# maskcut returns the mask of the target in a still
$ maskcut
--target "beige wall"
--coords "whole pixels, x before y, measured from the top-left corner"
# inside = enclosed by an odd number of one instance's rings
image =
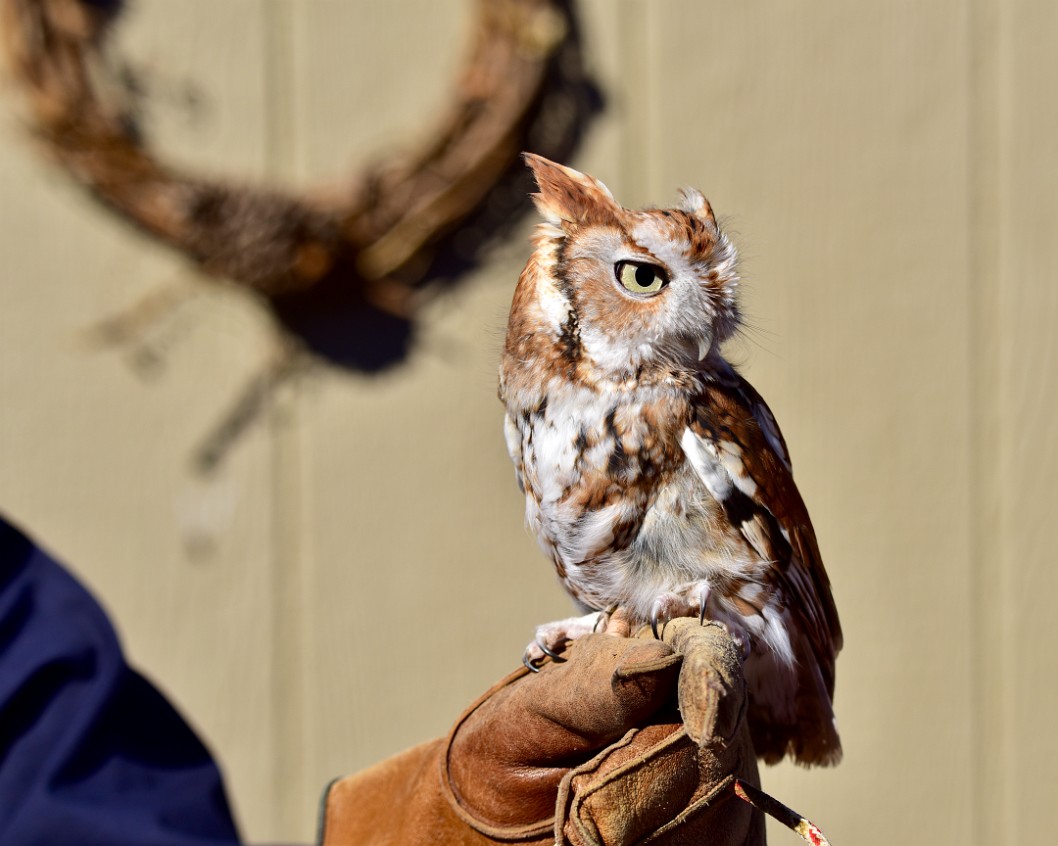
[[[573,163],[603,178],[625,203],[667,202],[682,183],[702,187],[741,245],[752,330],[733,352],[783,423],[834,585],[848,643],[839,663],[837,707],[847,754],[836,771],[766,770],[765,787],[822,823],[835,844],[1050,843],[1058,775],[1055,495],[1058,286],[1058,100],[1058,6],[1050,0],[638,2],[581,2],[590,61],[609,102]],[[275,348],[278,335],[260,304],[200,280],[186,265],[97,209],[32,151],[5,92],[0,116],[0,506],[69,562],[110,609],[131,656],[179,705],[222,760],[245,836],[257,840],[311,840],[317,794],[326,781],[442,731],[467,701],[515,664],[533,624],[565,614],[569,606],[521,523],[521,504],[503,447],[493,376],[509,297],[526,250],[527,225],[464,285],[431,305],[407,364],[375,378],[321,366],[282,392],[207,483],[190,473],[188,457]],[[122,28],[121,47],[157,80],[148,123],[161,150],[200,169],[307,185],[348,172],[385,144],[412,137],[445,94],[470,22],[470,4],[329,0],[139,0]],[[153,370],[136,365],[136,348],[90,352],[78,340],[86,326],[171,283],[191,294],[180,309],[150,329],[141,344],[161,357]],[[190,114],[164,93],[190,81],[206,106]]]

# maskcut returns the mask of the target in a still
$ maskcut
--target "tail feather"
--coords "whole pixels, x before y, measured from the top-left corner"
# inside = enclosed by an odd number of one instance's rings
[[[775,667],[759,668],[763,673],[747,667],[747,680],[750,691],[750,704],[747,716],[756,754],[767,763],[773,765],[789,755],[796,763],[806,766],[828,766],[837,764],[842,758],[842,748],[836,725],[831,698],[822,668],[816,663],[811,649],[804,642],[798,642],[794,650],[800,663],[790,673],[791,684],[776,696],[776,685],[765,686],[764,681],[773,676]]]

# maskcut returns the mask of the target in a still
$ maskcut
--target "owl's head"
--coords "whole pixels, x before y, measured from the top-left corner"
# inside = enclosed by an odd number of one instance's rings
[[[534,286],[540,317],[553,324],[567,344],[577,343],[595,368],[616,375],[639,372],[652,366],[694,368],[738,328],[736,252],[717,224],[710,205],[699,191],[685,188],[677,208],[632,210],[620,206],[605,186],[595,178],[531,154],[524,155],[540,189],[532,198],[546,221],[537,230],[534,280],[523,279]]]

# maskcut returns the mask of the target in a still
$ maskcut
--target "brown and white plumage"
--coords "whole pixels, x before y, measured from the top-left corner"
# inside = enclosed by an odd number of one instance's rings
[[[785,443],[763,398],[721,357],[720,346],[739,326],[735,253],[700,192],[686,190],[678,209],[624,210],[598,180],[529,154],[526,158],[541,191],[533,197],[545,220],[533,235],[535,250],[519,280],[513,300],[500,375],[500,395],[507,408],[505,437],[526,501],[526,519],[584,616],[540,626],[537,641],[550,649],[591,629],[601,613],[619,606],[639,623],[698,613],[725,624],[744,648],[750,700],[749,719],[758,755],[773,762],[788,754],[805,765],[835,763],[842,754],[832,711],[835,657],[841,646],[841,630],[809,517],[794,482]]]

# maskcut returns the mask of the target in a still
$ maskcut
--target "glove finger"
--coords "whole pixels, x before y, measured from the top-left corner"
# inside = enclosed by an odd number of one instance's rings
[[[515,674],[485,695],[464,719],[459,740],[468,742],[472,733],[486,735],[491,744],[499,744],[511,761],[562,759],[577,751],[600,749],[646,719],[674,697],[681,658],[669,645],[658,641],[642,641],[596,633],[577,639],[564,654],[565,661],[546,664],[538,674]]]
[[[621,736],[632,726],[640,724],[673,698],[682,657],[662,641],[645,641],[598,634],[583,637],[574,642],[565,655],[566,661],[546,665],[540,673],[522,680],[517,695],[532,701],[531,710],[541,719],[558,725],[592,742],[597,749]]]
[[[746,695],[741,652],[732,640],[725,627],[716,623],[702,625],[692,618],[679,618],[666,623],[663,639],[684,656],[678,684],[680,710],[688,733],[699,745],[715,741],[729,742],[738,731],[746,706]]]

